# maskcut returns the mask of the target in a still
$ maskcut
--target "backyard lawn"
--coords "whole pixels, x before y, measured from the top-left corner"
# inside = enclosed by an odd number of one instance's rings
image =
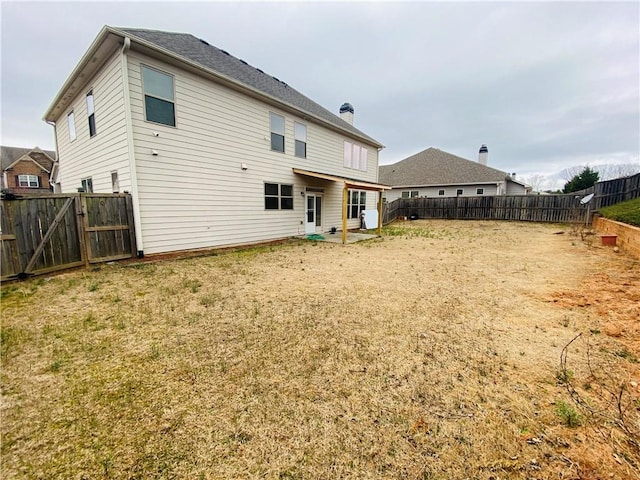
[[[1,366],[1,478],[84,479],[124,478],[281,479],[640,479],[640,261],[600,245],[598,237],[579,235],[569,226],[499,222],[417,221],[397,223],[384,229],[382,238],[346,245],[300,240],[275,245],[188,258],[107,265],[2,285]]]

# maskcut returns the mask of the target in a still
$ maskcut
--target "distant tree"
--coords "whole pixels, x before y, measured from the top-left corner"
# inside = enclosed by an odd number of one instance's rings
[[[599,174],[599,180],[607,180],[631,176],[640,173],[640,163],[636,164],[628,163],[626,164],[608,164],[595,166],[594,168]]]
[[[529,184],[532,188],[534,192],[540,192],[542,189],[542,185],[545,183],[546,179],[543,175],[539,174],[535,174],[524,178],[525,183]]]
[[[565,184],[563,189],[563,193],[569,193],[586,189],[591,187],[598,181],[599,177],[599,173],[588,166],[586,166],[581,172],[576,174]]]

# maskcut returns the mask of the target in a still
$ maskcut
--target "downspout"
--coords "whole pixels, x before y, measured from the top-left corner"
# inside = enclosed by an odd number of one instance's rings
[[[123,94],[126,132],[130,174],[132,202],[137,250],[138,259],[144,257],[143,244],[138,189],[137,174],[133,136],[128,70],[128,61],[127,54],[131,46],[131,41],[129,37],[125,37],[122,50],[121,65],[123,84]]]
[[[55,163],[57,164],[56,169],[56,178],[53,178],[54,171],[52,166],[52,171],[49,180],[50,187],[52,185],[52,181],[54,182],[53,187],[55,193],[61,193],[62,187],[57,188],[56,186],[58,185],[57,177],[59,177],[60,172],[59,153],[58,149],[57,130],[56,122],[46,121],[47,124],[53,126],[54,130],[54,138],[55,150],[56,154]],[[58,188],[61,191],[56,191]]]

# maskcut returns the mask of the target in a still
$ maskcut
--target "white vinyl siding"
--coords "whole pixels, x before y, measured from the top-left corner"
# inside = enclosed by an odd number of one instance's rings
[[[295,122],[301,123],[305,120],[288,112],[278,110],[240,92],[220,85],[212,81],[131,51],[128,56],[132,117],[144,251],[150,253],[251,243],[304,234],[304,190],[306,186],[325,187],[323,221],[327,230],[332,226],[341,227],[342,185],[336,182],[322,182],[292,173],[294,167],[373,182],[377,181],[377,149],[367,145],[369,167],[365,173],[343,167],[343,146],[346,136],[306,121],[307,158],[295,157]],[[157,126],[145,121],[144,102],[140,69],[142,64],[170,73],[175,81],[176,129],[163,129],[154,137]],[[264,183],[292,184],[293,210],[265,210]],[[284,118],[284,153],[271,150],[271,112]],[[375,208],[375,192],[367,192],[367,208]],[[349,222],[349,228],[359,225],[359,219]]]
[[[131,190],[127,149],[121,68],[120,52],[115,52],[105,65],[93,78],[89,79],[87,85],[91,87],[96,100],[95,108],[100,114],[100,134],[91,138],[87,121],[77,122],[77,137],[75,141],[70,142],[66,114],[56,120],[56,130],[59,153],[59,178],[62,192],[77,192],[83,178],[92,177],[94,193],[112,193],[111,171],[118,170],[120,189]],[[87,90],[83,89],[73,101],[72,107],[78,118],[88,118],[88,104],[86,96]]]

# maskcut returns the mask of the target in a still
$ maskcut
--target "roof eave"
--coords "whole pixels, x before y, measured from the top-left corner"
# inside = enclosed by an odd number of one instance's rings
[[[110,36],[121,38],[131,38],[131,49],[138,45],[150,51],[159,53],[193,69],[215,79],[220,83],[234,89],[239,90],[249,95],[285,109],[309,119],[328,128],[372,146],[383,149],[384,145],[374,139],[362,136],[331,123],[313,114],[265,93],[227,76],[201,65],[158,45],[126,32],[109,26],[104,26],[65,82],[43,116],[43,120],[47,122],[53,122],[60,116],[61,111],[54,115],[54,111],[61,104],[67,107],[64,101],[65,96],[83,72],[91,63],[93,58]],[[84,76],[88,79],[96,72],[92,72]]]
[[[128,34],[127,32],[110,28],[114,33],[131,38],[132,43],[131,48],[135,49],[135,44],[137,44],[187,65],[199,72],[204,72],[209,76],[214,78],[220,83],[236,90],[243,92],[273,105],[281,107],[306,118],[312,119],[317,123],[339,132],[349,137],[358,139],[363,142],[381,149],[385,148],[384,145],[372,138],[364,137],[329,122],[307,111],[302,110],[294,105],[247,85],[221,73],[215,71],[156,44],[136,36]]]
[[[122,37],[122,33],[108,26],[104,26],[94,40],[60,89],[52,102],[47,109],[42,119],[46,122],[54,122],[61,114],[54,115],[54,110],[62,103],[66,109],[65,97],[69,91],[90,65],[92,69],[89,75],[84,74],[84,78],[88,81],[99,68],[103,62],[97,62],[97,54],[103,46],[110,36],[115,39],[117,37]],[[114,47],[120,42],[114,42]],[[112,49],[106,48],[110,51]]]

